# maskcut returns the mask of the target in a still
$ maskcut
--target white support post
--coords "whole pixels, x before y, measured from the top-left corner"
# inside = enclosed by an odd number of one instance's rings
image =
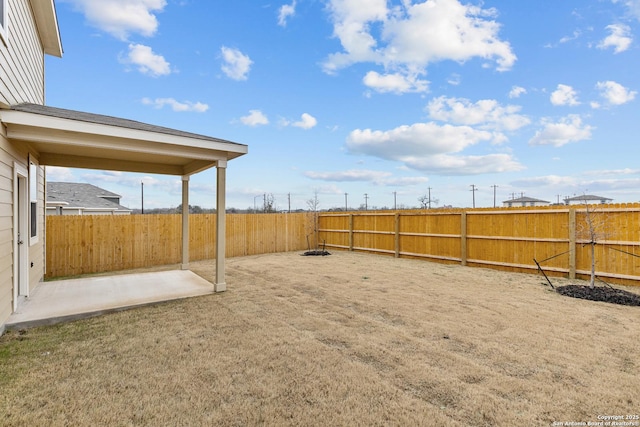
[[[189,176],[183,176],[182,179],[182,259],[181,270],[187,270],[189,266]]]
[[[221,292],[226,291],[225,270],[226,242],[226,170],[227,162],[222,160],[218,161],[217,168],[216,208],[217,212],[216,217],[216,261],[215,284],[215,292]]]

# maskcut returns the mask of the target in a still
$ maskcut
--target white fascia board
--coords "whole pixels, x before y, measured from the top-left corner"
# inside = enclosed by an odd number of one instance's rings
[[[7,126],[7,137],[11,140],[17,140],[31,142],[38,144],[46,144],[85,147],[104,150],[170,156],[178,158],[193,158],[214,161],[226,158],[226,152],[211,150],[190,146],[180,146],[165,144],[159,144],[153,141],[146,141],[117,138],[96,134],[79,134],[73,135],[66,133],[55,133],[51,131],[35,130],[34,128],[16,127]]]
[[[175,145],[183,147],[192,147],[241,154],[246,154],[248,150],[246,145],[220,142],[189,137],[179,136],[162,133],[80,121],[11,110],[2,110],[0,114],[0,120],[6,124],[10,124],[41,128],[48,131],[55,130],[66,132],[94,135],[137,141],[158,143]]]
[[[69,205],[69,203],[64,201],[46,201],[46,207],[64,207]]]
[[[43,47],[44,53],[58,57],[62,57],[63,52],[54,0],[32,0],[30,2],[34,15],[39,36]]]

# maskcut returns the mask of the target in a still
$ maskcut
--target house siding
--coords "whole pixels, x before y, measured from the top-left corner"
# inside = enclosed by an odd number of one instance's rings
[[[0,106],[8,106],[26,102],[44,104],[44,51],[39,39],[34,18],[29,0],[8,0],[7,38],[0,42]],[[5,128],[0,123],[0,332],[13,310],[14,275],[13,271],[14,249],[13,203],[14,199],[14,164],[18,163],[28,170],[29,153],[27,146],[12,144],[7,140]],[[29,247],[29,266],[33,262],[33,267],[28,269],[30,290],[44,278],[44,226],[44,170],[41,166],[38,170],[38,242]]]
[[[38,167],[37,172],[38,177],[37,180],[37,231],[38,241],[29,247],[29,259],[30,263],[29,274],[29,291],[33,290],[36,285],[43,280],[45,271],[45,261],[44,257],[45,249],[45,207],[45,187],[44,183],[45,179],[44,167]]]
[[[44,52],[38,36],[35,22],[29,0],[8,0],[8,31],[6,43],[0,42],[0,103],[8,106],[26,102],[44,104]]]
[[[0,127],[0,255],[0,295],[0,325],[5,323],[12,311],[13,291],[13,274],[14,244],[13,210],[14,162],[19,164],[28,170],[28,152],[22,147],[18,147],[8,142],[4,131],[4,127]],[[44,253],[45,239],[44,192],[44,168],[38,167],[38,192],[38,241],[29,247],[29,265],[34,264],[29,270],[29,290],[33,289],[44,278],[45,264]]]
[[[0,130],[0,255],[0,298],[0,325],[5,323],[12,311],[13,279],[13,256],[14,254],[13,245],[13,164],[17,159],[15,150],[8,142],[5,137],[4,128]]]

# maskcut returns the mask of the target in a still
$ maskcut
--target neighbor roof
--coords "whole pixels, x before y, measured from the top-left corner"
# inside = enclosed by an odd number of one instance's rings
[[[503,203],[510,203],[514,202],[519,203],[535,202],[550,203],[550,202],[544,200],[528,197],[520,197],[520,198],[503,201]]]
[[[565,201],[592,201],[594,200],[601,201],[614,200],[609,198],[593,195],[580,195],[582,196],[577,196],[569,198],[566,198]]]
[[[64,203],[64,207],[73,208],[102,209],[111,209],[119,211],[132,211],[124,206],[107,199],[119,199],[122,197],[117,194],[87,183],[53,182],[47,182],[47,203]]]

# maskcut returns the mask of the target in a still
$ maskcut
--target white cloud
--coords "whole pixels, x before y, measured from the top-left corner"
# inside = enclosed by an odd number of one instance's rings
[[[307,113],[303,113],[300,120],[295,122],[291,124],[291,126],[298,127],[306,130],[315,127],[317,124],[317,119]]]
[[[433,122],[427,123],[418,123],[411,125],[404,125],[388,131],[374,131],[370,129],[358,129],[351,132],[347,140],[347,147],[351,152],[371,155],[385,159],[398,160],[413,156],[426,156],[444,153],[459,152],[470,146],[484,140],[489,141],[493,135],[489,132],[474,129],[468,126],[439,125]]]
[[[172,98],[157,98],[154,100],[147,98],[143,98],[141,102],[145,105],[149,105],[159,109],[167,105],[171,107],[173,111],[180,112],[198,112],[200,113],[205,112],[209,109],[209,105],[199,102],[190,102],[192,101],[179,102]]]
[[[46,175],[47,181],[52,182],[74,182],[76,179],[71,169],[66,167],[50,166],[46,166]]]
[[[557,122],[553,122],[547,119],[543,119],[542,124],[544,126],[542,130],[537,131],[535,135],[529,142],[530,145],[551,145],[559,147],[571,142],[577,142],[590,139],[593,127],[582,123],[582,119],[577,115],[568,115]]]
[[[428,81],[419,79],[414,75],[409,75],[398,73],[386,74],[382,75],[374,71],[369,71],[363,79],[363,83],[367,86],[379,92],[384,93],[388,92],[400,94],[400,93],[415,92],[424,92],[428,90]]]
[[[236,80],[246,80],[252,64],[254,63],[250,58],[239,50],[230,48],[223,46],[221,49],[222,57],[224,62],[220,69],[230,78]]]
[[[627,7],[630,14],[638,20],[640,21],[640,0],[612,0],[613,3],[617,3],[621,2],[622,3]]]
[[[508,170],[518,170],[522,167],[507,154],[498,154],[482,156],[463,156],[456,154],[471,146],[483,141],[491,141],[494,137],[493,133],[466,126],[439,125],[432,122],[401,126],[388,131],[374,131],[370,129],[358,129],[351,132],[347,139],[346,147],[352,154],[365,154],[383,159],[402,162],[409,168],[443,174],[471,174],[489,172],[498,172]]]
[[[581,31],[575,29],[571,36],[566,36],[562,37],[559,41],[560,44],[562,44],[575,40],[581,36]]]
[[[427,172],[445,175],[470,175],[518,171],[525,168],[509,154],[493,154],[481,156],[456,156],[445,154],[440,154],[423,158],[409,158],[405,160],[405,164],[410,168]]]
[[[522,128],[530,123],[530,119],[523,115],[517,114],[522,107],[512,105],[502,106],[495,100],[488,99],[478,101],[474,103],[467,99],[461,98],[448,98],[441,96],[430,101],[427,107],[427,111],[432,119],[459,124],[472,126],[479,125],[483,128],[489,129],[513,131]]]
[[[240,119],[243,124],[254,127],[260,125],[266,125],[270,123],[266,115],[259,110],[250,110],[249,115],[241,117]]]
[[[448,83],[453,86],[458,86],[461,82],[462,79],[460,75],[456,73],[454,73],[447,79],[447,83]]]
[[[367,170],[345,170],[347,171],[327,172],[322,172],[308,171],[303,174],[310,179],[334,182],[369,182],[376,185],[395,186],[410,186],[423,184],[429,180],[427,177],[392,177],[392,173],[388,172]]]
[[[577,181],[575,177],[551,175],[546,175],[548,176],[543,176],[519,179],[509,183],[514,186],[521,187],[539,188],[544,187],[550,187],[555,188],[575,185]]]
[[[429,181],[429,177],[389,177],[391,178],[384,179],[376,183],[382,185],[398,187],[407,186],[421,185]]]
[[[510,99],[511,98],[518,98],[522,95],[527,93],[527,91],[525,88],[518,86],[513,86],[508,95]]]
[[[613,81],[605,81],[596,83],[596,87],[600,92],[602,97],[611,105],[621,105],[630,102],[635,98],[637,91],[631,91],[618,83]]]
[[[76,9],[83,13],[89,24],[121,40],[126,40],[130,34],[138,34],[148,37],[152,36],[157,32],[158,22],[155,13],[161,13],[166,5],[166,0],[63,0],[74,5]]]
[[[601,41],[597,46],[600,49],[614,48],[614,53],[616,54],[627,50],[632,42],[632,38],[630,37],[631,31],[629,26],[622,24],[611,24],[605,28],[610,31],[610,35]]]
[[[127,57],[120,61],[127,64],[131,64],[137,67],[139,72],[155,77],[171,74],[171,70],[170,63],[165,60],[164,57],[153,52],[149,46],[138,44],[129,44],[129,51]]]
[[[345,170],[347,171],[327,172],[322,172],[308,171],[303,174],[307,177],[316,180],[343,182],[376,182],[388,177],[392,174],[389,172],[366,170]]]
[[[620,175],[640,175],[640,169],[623,168],[625,169],[615,169],[603,170],[585,171],[585,175],[605,176]]]
[[[577,92],[570,86],[562,84],[558,84],[557,89],[550,95],[550,100],[553,105],[560,106],[575,106],[581,104],[577,99]]]
[[[379,77],[402,75],[410,77],[425,74],[427,66],[431,63],[447,60],[462,62],[475,58],[495,62],[499,71],[511,69],[516,59],[509,43],[498,38],[500,26],[493,18],[496,11],[471,5],[463,5],[457,0],[430,0],[415,4],[403,0],[403,5],[388,9],[386,0],[330,0],[329,7],[334,27],[334,36],[340,40],[344,51],[330,55],[323,65],[325,72],[330,73],[359,62],[370,62],[384,66],[385,74],[369,75],[369,82],[378,85],[373,87],[385,89],[394,88],[396,93],[404,87],[396,82],[383,79]],[[415,91],[416,87],[408,85],[409,90]]]
[[[289,5],[286,4],[281,6],[279,9],[278,21],[278,25],[285,27],[287,24],[287,19],[295,15],[296,4],[296,0],[292,0],[294,1]]]

